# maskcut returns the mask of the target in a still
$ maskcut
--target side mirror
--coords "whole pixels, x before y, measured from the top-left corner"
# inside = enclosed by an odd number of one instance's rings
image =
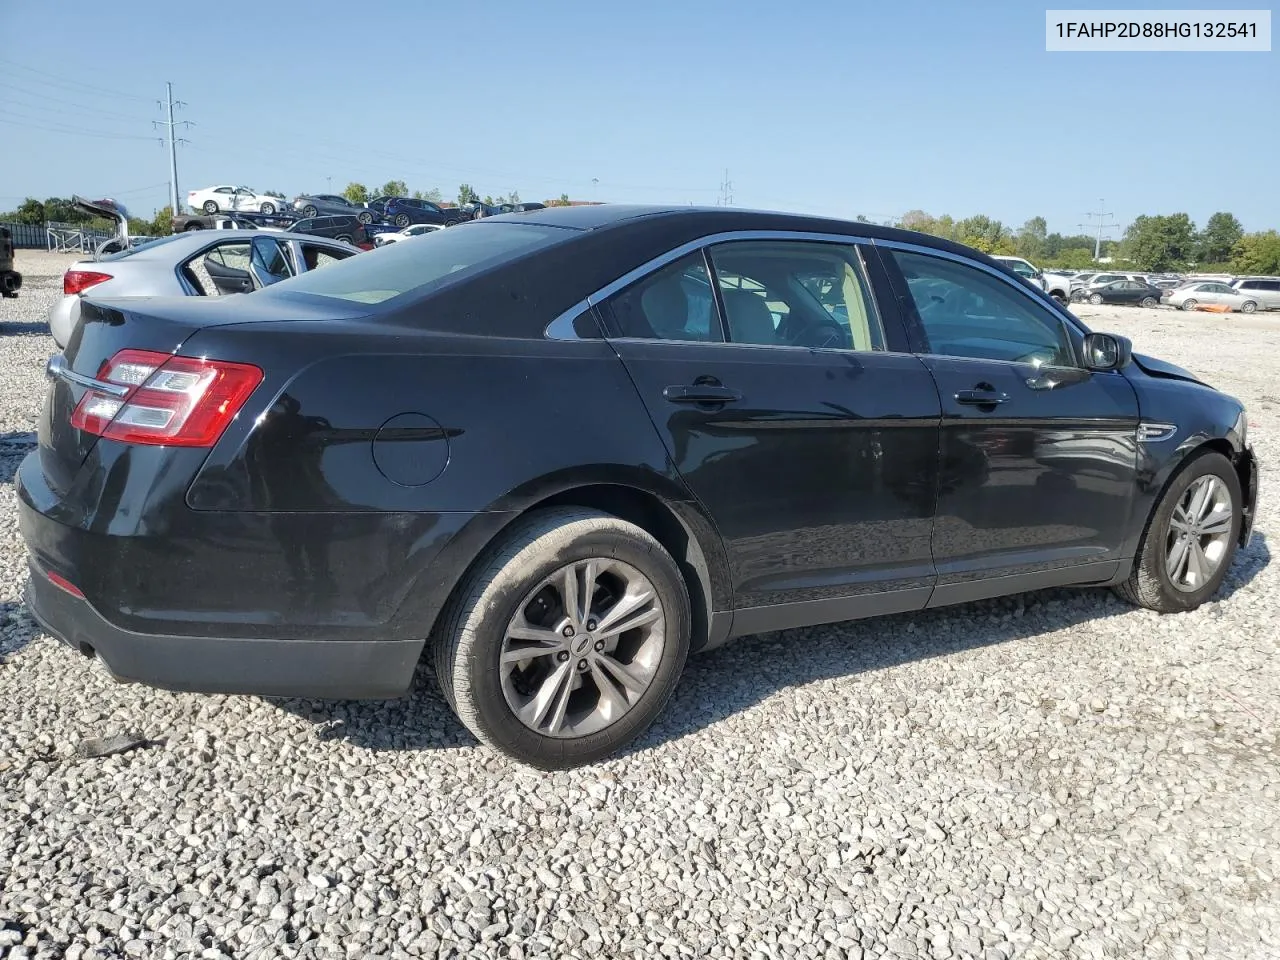
[[[1087,369],[1097,372],[1120,371],[1132,361],[1132,345],[1130,339],[1118,335],[1103,333],[1089,333],[1084,340],[1084,362]]]

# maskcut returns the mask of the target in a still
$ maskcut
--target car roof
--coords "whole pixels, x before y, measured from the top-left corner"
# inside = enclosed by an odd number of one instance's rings
[[[700,235],[722,232],[758,230],[779,230],[820,233],[850,233],[867,238],[903,242],[958,253],[980,261],[997,262],[985,254],[952,241],[926,234],[861,221],[732,207],[669,206],[626,204],[584,204],[576,206],[559,206],[524,212],[503,214],[476,222],[541,224],[585,231],[602,231],[636,225],[643,221],[656,225],[668,224],[673,232]]]

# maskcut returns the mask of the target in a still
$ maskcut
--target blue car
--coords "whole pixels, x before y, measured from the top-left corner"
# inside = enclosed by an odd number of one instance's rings
[[[415,224],[429,224],[443,226],[452,226],[471,218],[467,210],[459,208],[443,208],[430,201],[404,197],[387,198],[383,210],[383,218],[397,227],[402,228]]]

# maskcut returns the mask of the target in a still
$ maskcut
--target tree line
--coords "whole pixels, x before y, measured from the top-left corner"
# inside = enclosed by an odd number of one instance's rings
[[[1200,230],[1186,213],[1136,216],[1120,241],[1102,240],[1100,255],[1112,258],[1114,267],[1148,271],[1173,271],[1193,268],[1201,272],[1280,275],[1280,233],[1275,230],[1246,233],[1235,215],[1225,211],[1212,214]],[[1094,265],[1095,238],[1085,234],[1049,233],[1044,217],[1034,216],[1016,229],[983,214],[957,219],[949,215],[935,216],[917,209],[885,224],[949,239],[991,254],[1021,256],[1043,267],[1084,270]],[[115,225],[76,209],[69,198],[51,197],[43,201],[28,197],[16,210],[0,214],[0,220],[32,224],[61,221],[112,231]],[[362,205],[377,196],[409,196],[450,207],[438,188],[411,191],[404,180],[390,180],[373,190],[358,182],[350,182],[342,192],[348,201]],[[130,233],[137,236],[165,236],[171,232],[172,210],[166,205],[152,219],[129,218]],[[481,197],[469,183],[460,184],[455,205],[481,202],[490,205],[521,202],[518,191]],[[569,205],[569,197],[563,194],[548,205]],[[263,193],[285,199],[285,193],[272,190]]]
[[[1216,212],[1198,230],[1188,214],[1140,215],[1128,226],[1121,241],[1102,241],[1100,255],[1112,258],[1114,267],[1157,272],[1185,270],[1246,274],[1280,274],[1280,234],[1275,230],[1245,233],[1239,220],[1230,212]],[[1015,229],[983,214],[957,220],[948,215],[935,217],[921,210],[911,210],[891,225],[949,239],[991,254],[1020,256],[1042,266],[1070,269],[1086,269],[1094,264],[1095,238],[1085,234],[1067,235],[1048,233],[1045,218],[1036,216]]]

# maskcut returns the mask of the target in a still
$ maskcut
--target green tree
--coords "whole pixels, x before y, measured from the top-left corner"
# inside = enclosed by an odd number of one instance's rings
[[[173,214],[172,209],[168,204],[158,211],[154,217],[151,234],[153,236],[166,236],[173,232],[172,227]],[[274,196],[276,194],[267,194]]]
[[[1236,217],[1228,212],[1218,212],[1211,215],[1197,238],[1196,253],[1197,260],[1201,263],[1222,263],[1229,259],[1236,244],[1244,235],[1242,226]]]
[[[19,207],[13,218],[22,224],[43,224],[47,219],[44,204],[34,198],[27,197]]]
[[[1086,248],[1078,246],[1073,246],[1061,250],[1055,257],[1048,261],[1046,265],[1067,269],[1081,270],[1086,269],[1094,265],[1092,247]]]
[[[1184,213],[1158,216],[1139,215],[1126,230],[1121,247],[1122,255],[1135,263],[1142,270],[1164,271],[1183,268],[1193,255],[1195,242],[1194,226],[1188,215]]]
[[[513,204],[521,203],[518,192],[513,189],[508,193],[507,202]]]
[[[363,184],[356,182],[349,182],[343,191],[343,195],[350,203],[358,205],[367,203],[370,198],[367,187]]]
[[[406,182],[402,180],[390,180],[382,185],[378,195],[400,197],[405,196],[409,196],[409,190]]]
[[[462,183],[458,190],[457,201],[459,205],[463,205],[476,202],[479,198],[475,191],[470,184]]]
[[[1014,246],[1016,254],[1025,258],[1035,261],[1044,257],[1047,237],[1047,222],[1040,215],[1027,220],[1019,230],[1014,240]]]
[[[1232,271],[1243,274],[1280,275],[1280,233],[1274,230],[1243,235],[1234,246],[1230,263]]]
[[[486,195],[483,199],[483,203],[488,206],[494,206],[495,202],[494,198],[490,195]],[[497,202],[499,203],[504,202],[504,200],[500,198]]]
[[[1001,222],[985,215],[974,215],[958,222],[955,226],[956,239],[960,242],[984,252],[998,252],[1012,246],[1008,241],[1008,231]]]

